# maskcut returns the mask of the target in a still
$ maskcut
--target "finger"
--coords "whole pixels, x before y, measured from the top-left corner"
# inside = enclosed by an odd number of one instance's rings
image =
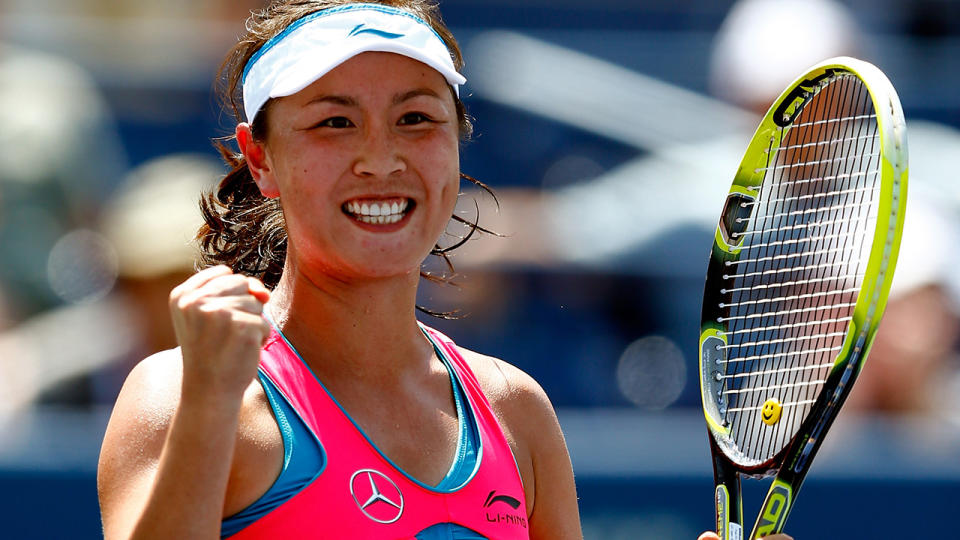
[[[257,300],[264,304],[268,302],[270,297],[270,292],[266,287],[259,279],[252,277],[248,277],[247,280],[249,294],[253,295]]]
[[[196,273],[191,276],[181,284],[174,288],[172,294],[180,293],[184,291],[197,289],[211,280],[221,276],[231,274],[232,270],[228,267],[224,265],[220,265],[208,268]]]
[[[202,309],[212,298],[234,296],[249,296],[245,276],[231,273],[215,277],[196,289],[185,289],[172,292],[170,298],[170,308],[175,311],[185,311],[198,308]]]
[[[265,340],[269,337],[271,330],[270,324],[260,315],[237,311],[232,314],[234,324],[244,328],[243,332],[251,336],[251,342],[261,346]]]
[[[719,540],[719,536],[716,533],[707,531],[701,534],[698,538],[698,540]]]
[[[249,294],[244,295],[226,296],[219,296],[206,299],[200,311],[210,312],[221,311],[240,311],[256,315],[262,314],[264,303]]]
[[[195,291],[201,296],[209,297],[224,296],[244,296],[250,294],[248,282],[248,277],[244,275],[231,273],[226,275],[219,276],[209,281]]]

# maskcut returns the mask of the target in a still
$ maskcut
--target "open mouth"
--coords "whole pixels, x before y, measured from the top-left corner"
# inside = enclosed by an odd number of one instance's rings
[[[343,212],[360,222],[368,224],[391,224],[399,222],[411,211],[415,204],[412,199],[398,197],[385,199],[356,199],[345,202],[342,206]]]

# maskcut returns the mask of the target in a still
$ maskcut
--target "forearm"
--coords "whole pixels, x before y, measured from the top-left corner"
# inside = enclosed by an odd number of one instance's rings
[[[241,402],[240,398],[221,398],[203,387],[192,391],[185,385],[180,404],[172,420],[160,458],[154,482],[143,510],[133,530],[132,539],[160,538],[197,539],[214,539],[219,537],[224,501],[231,468]]]

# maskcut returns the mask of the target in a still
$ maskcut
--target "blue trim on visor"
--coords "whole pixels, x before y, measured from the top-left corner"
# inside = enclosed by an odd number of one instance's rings
[[[288,26],[281,32],[267,41],[248,61],[243,71],[241,84],[245,83],[248,73],[257,60],[289,34],[309,22],[322,17],[342,12],[360,10],[368,10],[407,17],[425,26],[446,46],[446,42],[442,39],[435,29],[422,19],[411,13],[394,7],[377,4],[351,4],[348,5],[330,8],[313,13],[295,21]]]

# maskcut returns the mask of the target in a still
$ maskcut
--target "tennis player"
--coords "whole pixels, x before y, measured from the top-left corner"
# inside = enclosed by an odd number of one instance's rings
[[[459,144],[471,128],[458,95],[462,58],[456,42],[429,0],[391,0],[375,4],[333,0],[280,0],[247,21],[248,32],[228,56],[221,73],[239,122],[234,135],[242,155],[229,157],[233,170],[205,201],[204,258],[210,265],[172,290],[170,307],[180,347],[148,357],[130,373],[110,419],[100,458],[98,483],[105,538],[204,538],[566,539],[582,537],[570,459],[552,406],[538,384],[512,365],[459,347],[414,318],[420,265],[435,247],[452,216],[459,189]]]
[[[172,290],[170,307],[180,347],[148,357],[131,372],[117,401],[101,450],[98,483],[105,538],[187,538],[552,539],[582,538],[570,459],[552,406],[536,381],[509,364],[459,347],[415,318],[419,269],[450,221],[459,189],[459,145],[471,127],[459,97],[462,60],[458,46],[429,0],[390,0],[374,4],[335,0],[280,0],[247,21],[247,31],[221,68],[225,97],[238,119],[235,135],[241,154],[224,153],[233,169],[203,203],[206,225],[200,234],[208,267]]]

